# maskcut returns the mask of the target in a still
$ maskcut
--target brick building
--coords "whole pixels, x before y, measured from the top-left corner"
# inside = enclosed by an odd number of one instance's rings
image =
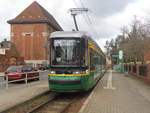
[[[145,53],[144,57],[144,61],[148,63],[150,63],[150,50],[147,50]]]
[[[34,2],[16,17],[13,19],[8,21],[9,24],[11,24],[11,42],[13,42],[15,44],[18,51],[21,56],[24,57],[26,63],[31,64],[35,67],[38,65],[43,64],[47,64],[48,58],[48,50],[45,49],[44,46],[48,40],[48,38],[52,32],[57,31],[61,31],[62,29],[53,16],[40,5],[36,2]]]
[[[14,65],[20,65],[24,64],[24,58],[20,56],[18,52],[17,51],[16,47],[15,46],[12,42],[4,40],[5,41],[0,42],[0,72],[2,72],[6,70],[9,66]]]

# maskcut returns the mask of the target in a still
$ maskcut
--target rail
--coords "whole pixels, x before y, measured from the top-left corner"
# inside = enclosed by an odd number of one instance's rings
[[[40,80],[41,78],[40,73],[44,73],[46,71],[31,71],[33,72],[29,72],[19,73],[19,75],[24,75],[26,76],[20,79],[13,80],[9,80],[9,77],[17,74],[10,74],[12,75],[6,74],[0,75],[0,78],[3,78],[2,82],[1,80],[0,82],[0,86],[5,85],[6,89],[10,88],[9,87],[9,84],[12,83],[21,81],[25,81],[26,86],[27,85],[29,80],[35,79]],[[34,76],[29,76],[27,75],[31,73],[38,73],[38,75]],[[4,80],[4,76],[6,79]]]
[[[27,112],[25,113],[42,113],[47,112],[58,113],[62,113],[68,108],[69,108],[70,105],[78,99],[76,98],[80,96],[80,93],[79,95],[77,94],[58,94],[57,96],[51,99],[46,101],[30,110]]]

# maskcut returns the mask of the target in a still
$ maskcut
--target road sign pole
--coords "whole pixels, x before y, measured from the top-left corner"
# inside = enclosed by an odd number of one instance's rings
[[[112,57],[116,58],[116,64],[118,65],[116,69],[117,73],[118,72],[124,73],[124,65],[123,67],[124,60],[123,51],[121,51],[123,50],[119,51],[119,55],[112,55]]]

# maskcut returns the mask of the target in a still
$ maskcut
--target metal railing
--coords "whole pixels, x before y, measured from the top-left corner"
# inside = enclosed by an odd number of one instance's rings
[[[26,82],[25,83],[25,85],[27,85],[29,80],[34,80],[35,79],[40,80],[41,78],[40,73],[44,73],[46,71],[33,71],[31,72],[19,73],[19,75],[23,75],[24,73],[25,77],[21,78],[21,79],[9,80],[10,76],[17,75],[15,74],[10,74],[12,75],[5,74],[0,76],[1,78],[2,76],[3,80],[1,81],[0,82],[0,86],[5,85],[5,88],[8,89],[9,88],[9,84],[12,83],[22,81]],[[38,75],[34,76],[27,75],[31,73],[38,73]],[[4,76],[6,79],[4,80]]]

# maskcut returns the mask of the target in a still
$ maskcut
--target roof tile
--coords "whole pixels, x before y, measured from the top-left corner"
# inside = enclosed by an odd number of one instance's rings
[[[35,23],[47,23],[52,26],[55,30],[62,30],[61,26],[60,26],[51,14],[46,10],[38,3],[35,0],[31,5],[26,8],[26,9],[13,19],[8,21],[6,21],[10,24],[20,24]]]

